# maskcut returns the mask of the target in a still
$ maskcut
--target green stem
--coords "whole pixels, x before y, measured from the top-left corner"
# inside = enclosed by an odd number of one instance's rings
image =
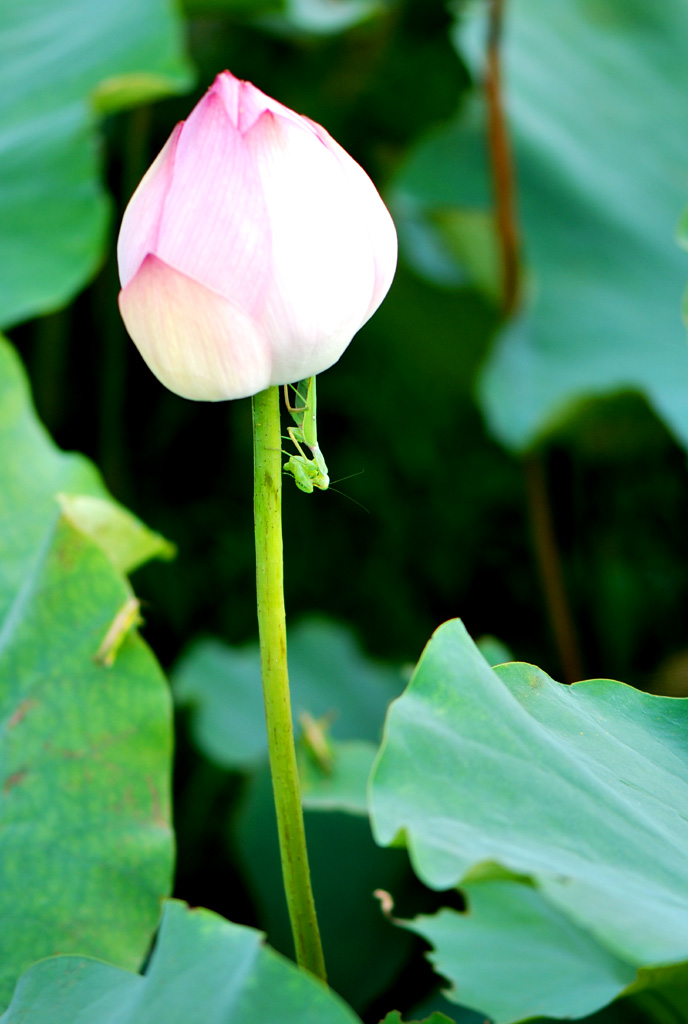
[[[295,948],[297,963],[321,979],[327,980],[310,879],[292,723],[286,653],[286,630],[283,585],[283,560],[281,510],[282,464],[279,392],[278,387],[272,387],[253,397],[254,469],[254,512],[256,547],[257,601],[263,687],[270,762],[278,828],[283,877]]]

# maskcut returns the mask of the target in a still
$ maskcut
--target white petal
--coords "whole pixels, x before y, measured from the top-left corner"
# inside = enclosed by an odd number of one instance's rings
[[[183,397],[196,400],[213,401],[239,398],[258,393],[271,383],[272,363],[268,346],[260,329],[252,319],[225,299],[151,255],[146,258],[138,272],[119,295],[120,311],[128,331],[152,372],[170,390]]]
[[[308,126],[303,126],[266,112],[245,137],[259,170],[272,231],[273,286],[267,305],[259,315],[272,340],[274,355],[274,375],[290,380],[322,371],[336,361],[367,317],[377,289],[376,262],[368,230],[369,201],[361,202],[361,184]]]
[[[363,221],[374,257],[376,272],[376,281],[370,304],[363,322],[367,321],[379,306],[390,288],[396,269],[398,254],[398,242],[396,230],[393,220],[372,181],[363,169],[321,126],[311,122],[321,141],[339,160],[346,173],[350,188],[357,191]]]
[[[339,162],[347,181],[347,188],[356,196],[362,223],[366,230],[374,258],[376,270],[376,283],[368,311],[362,322],[366,322],[379,306],[390,287],[395,274],[398,256],[398,240],[395,226],[392,218],[373,182],[363,169],[329,134],[321,125],[304,116],[297,116],[302,126],[308,126],[314,134]]]

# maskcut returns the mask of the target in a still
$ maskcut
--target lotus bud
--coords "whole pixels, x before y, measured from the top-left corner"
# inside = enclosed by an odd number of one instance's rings
[[[122,289],[118,301],[125,325],[150,369],[168,389],[188,399],[214,401],[250,396],[270,386],[297,381],[321,372],[338,360],[359,328],[370,318],[388,291],[396,268],[397,241],[392,219],[367,174],[322,128],[225,71],[171,136],[134,193],[125,212],[118,241],[118,262]]]

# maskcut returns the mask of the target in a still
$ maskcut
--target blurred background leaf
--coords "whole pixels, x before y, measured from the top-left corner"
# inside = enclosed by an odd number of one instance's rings
[[[297,727],[304,712],[316,718],[326,717],[331,724],[332,735],[340,739],[365,739],[379,741],[387,705],[403,690],[404,679],[400,671],[386,665],[379,665],[363,657],[348,629],[323,620],[304,620],[289,633],[289,664],[293,719]],[[236,650],[213,640],[198,641],[178,662],[172,674],[172,684],[178,706],[191,708],[191,726],[195,744],[210,760],[223,767],[238,769],[249,768],[266,759],[267,752],[258,644]]]
[[[97,133],[97,115],[146,102],[191,86],[191,71],[181,51],[181,27],[168,0],[121,0],[104,4],[94,0],[31,0],[27,3],[10,0],[0,11],[0,240],[0,262],[4,268],[0,288],[0,327],[55,309],[73,297],[100,265],[107,242],[109,200],[101,182],[103,169]]]
[[[687,202],[688,122],[684,100],[688,85],[684,56],[688,30],[688,12],[680,0],[657,5],[622,0],[553,4],[543,0],[511,0],[507,6],[504,48],[506,105],[516,151],[517,201],[522,222],[526,277],[522,316],[505,328],[481,376],[480,400],[493,433],[517,451],[529,447],[560,421],[574,415],[582,398],[635,388],[644,394],[682,444],[688,444],[688,355],[685,332],[677,316],[688,264],[675,242],[675,226]],[[459,121],[430,136],[410,158],[395,182],[403,197],[429,211],[446,249],[461,257],[482,286],[490,289],[490,263],[478,262],[491,237],[483,231],[483,243],[466,245],[466,235],[478,212],[488,210],[491,202],[484,136],[485,116],[470,103]],[[454,38],[481,78],[486,18],[460,19]]]

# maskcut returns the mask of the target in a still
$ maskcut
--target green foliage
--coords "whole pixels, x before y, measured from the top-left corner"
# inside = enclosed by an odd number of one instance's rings
[[[77,454],[66,454],[57,449],[36,417],[32,406],[24,371],[13,348],[0,336],[0,517],[0,534],[2,538],[2,571],[0,575],[0,616],[6,612],[33,563],[36,551],[53,522],[59,503],[68,519],[79,529],[100,544],[120,571],[128,572],[152,557],[169,557],[172,551],[170,545],[110,498],[98,472],[88,460]]]
[[[638,967],[683,963],[688,959],[686,912],[685,821],[681,813],[688,776],[688,753],[685,740],[688,703],[649,695],[609,680],[593,680],[565,688],[531,665],[510,664],[491,669],[457,620],[440,627],[426,649],[407,691],[390,709],[383,743],[372,781],[372,820],[378,840],[386,845],[403,836],[417,873],[430,886],[441,890],[466,882],[471,914],[445,913],[435,920],[419,922],[418,930],[438,941],[438,962],[457,987],[457,998],[508,1022],[547,1012],[560,1015],[589,1013],[628,986]],[[509,934],[518,953],[500,959],[496,951]],[[592,963],[585,988],[580,980]],[[497,957],[485,960],[486,945]]]
[[[0,131],[1,168],[0,173],[0,258],[4,271],[0,288],[0,326],[54,309],[74,295],[102,261],[110,203],[102,186],[95,114],[110,112],[189,88],[191,72],[181,53],[180,27],[167,0],[118,0],[115,4],[94,0],[35,0],[31,3],[9,0],[0,11],[0,91],[3,97]]]
[[[424,1021],[408,1021],[406,1024],[452,1024],[449,1018],[441,1012],[434,1012],[431,1016],[424,1019]],[[391,1011],[379,1024],[405,1024],[400,1013],[397,1011]]]
[[[3,620],[0,632],[0,707],[4,725],[0,748],[2,799],[0,803],[0,921],[0,1001],[7,1002],[18,974],[36,959],[57,952],[78,952],[98,956],[134,970],[144,957],[157,923],[160,899],[170,891],[173,846],[170,816],[171,715],[167,686],[154,657],[134,632],[126,633],[111,668],[94,660],[109,627],[132,593],[120,570],[160,551],[165,542],[109,499],[96,471],[84,458],[64,454],[54,447],[35,417],[17,357],[4,341],[0,349],[0,604]],[[97,508],[97,522],[83,511]]]
[[[211,1024],[355,1024],[357,1017],[318,981],[262,946],[260,932],[230,924],[207,910],[192,910],[177,901],[166,904],[159,936],[149,965],[143,978],[92,960],[72,957],[52,957],[33,967],[21,980],[11,1004],[0,1020],[5,1024],[70,1024],[79,1019],[105,1024],[147,1024],[155,1020],[178,1024],[200,1021]]]
[[[486,436],[473,401],[476,377],[492,431],[512,453],[553,438],[548,465],[558,539],[589,666],[684,693],[687,489],[684,459],[637,391],[686,444],[686,350],[678,310],[687,266],[672,234],[686,198],[686,11],[680,0],[580,0],[568,4],[507,0],[504,32],[506,105],[514,141],[527,273],[522,317],[502,334],[482,370],[496,324],[499,275],[482,106],[458,53],[478,76],[485,39],[449,30],[465,6],[414,0],[185,0],[190,44],[202,89],[224,65],[327,126],[383,187],[390,178],[404,255],[392,294],[337,367],[319,382],[320,433],[339,487],[367,510],[331,492],[307,503],[285,494],[288,605],[295,618],[314,609],[350,621],[370,648],[396,662],[414,658],[433,625],[462,609],[475,633],[492,632],[520,656],[553,664],[528,547],[519,463]],[[395,850],[373,845],[365,789],[386,707],[402,689],[402,673],[363,657],[346,628],[306,619],[289,634],[293,702],[314,884],[332,983],[371,1024],[429,1018],[430,1024],[584,1014],[626,992],[588,1020],[597,1024],[673,1024],[688,1014],[683,805],[685,801],[685,706],[602,680],[564,689],[531,666],[488,667],[451,624],[435,637],[409,690],[393,707],[372,793],[376,830]],[[30,1022],[356,1020],[334,997],[260,946],[258,934],[173,903],[143,978],[83,955],[135,970],[149,947],[170,874],[169,705],[161,672],[133,627],[139,605],[122,575],[173,547],[111,498],[92,463],[56,449],[34,416],[15,354],[0,345],[0,697],[5,708],[1,788],[0,1000],[26,965],[47,953],[74,952],[30,967],[3,1021]],[[15,331],[60,444],[99,453],[110,486],[179,543],[180,562],[138,574],[149,637],[168,664],[190,643],[173,676],[181,723],[178,766],[179,894],[268,929],[271,944],[292,952],[277,854],[256,645],[232,647],[192,637],[216,633],[242,643],[253,634],[249,410],[241,404],[210,409],[165,396],[139,365],[116,320],[116,275],[112,259],[94,289],[63,315]],[[193,99],[146,105],[190,84],[180,47],[181,23],[164,0],[13,1],[1,13],[0,322],[12,323],[65,302],[95,270],[108,240],[104,171],[119,206]],[[432,943],[431,961],[452,987],[449,995],[482,1010],[446,1009],[412,932]],[[392,892],[405,926],[394,928],[371,894],[378,887]],[[419,875],[432,889],[461,885],[461,895],[434,896],[412,879],[405,841]],[[488,637],[480,648],[493,664],[509,654]],[[112,667],[97,657],[108,635]]]
[[[284,0],[184,0],[183,6],[185,13],[191,16],[216,16],[220,15],[243,18],[249,18],[267,13],[281,10],[284,5]]]
[[[688,441],[685,388],[688,370],[685,334],[677,315],[688,266],[674,239],[674,228],[688,197],[683,170],[688,163],[688,124],[683,98],[688,88],[685,47],[688,36],[688,13],[681,0],[661,4],[607,0],[602,3],[551,4],[546,0],[513,0],[509,2],[504,43],[506,105],[515,145],[517,196],[526,266],[524,307],[518,320],[504,330],[482,375],[479,395],[491,428],[503,444],[520,451],[574,413],[582,397],[636,388],[643,393],[685,447]],[[469,268],[491,289],[480,246],[491,245],[488,234],[464,236],[480,211],[489,211],[491,201],[484,138],[485,112],[468,105],[462,119],[422,142],[397,177],[397,190],[432,217],[446,251],[467,255]],[[481,75],[485,27],[481,19],[456,32],[456,41]]]
[[[148,648],[134,635],[127,636],[111,668],[96,664],[93,657],[129,591],[102,551],[58,516],[4,621],[0,642],[0,696],[4,726],[0,750],[3,796],[0,812],[0,870],[4,883],[0,894],[1,950],[0,999],[8,999],[18,973],[35,960],[58,951],[87,953],[135,969],[145,955],[157,922],[160,900],[170,889],[172,862],[172,838],[169,801],[171,742],[170,708],[164,679]]]
[[[298,727],[299,716],[305,712],[316,718],[329,717],[333,735],[338,739],[378,740],[387,705],[402,691],[403,679],[400,672],[369,660],[362,655],[348,630],[323,620],[311,619],[298,624],[289,634],[289,659],[293,717]],[[192,708],[192,730],[197,747],[210,759],[225,768],[244,769],[262,762],[267,752],[261,686],[260,657],[257,643],[238,649],[208,639],[199,641],[183,656],[173,671],[172,682],[177,704]]]
[[[122,573],[129,574],[153,558],[172,559],[175,554],[175,547],[158,534],[150,530],[129,511],[111,500],[83,494],[72,495],[60,493],[56,498],[65,516],[79,529],[105,550],[116,568]]]
[[[462,884],[462,892],[469,905],[465,916],[447,908],[434,915],[418,917],[407,925],[428,941],[436,950],[428,955],[437,971],[451,981],[453,994],[461,1002],[484,1011],[498,1024],[529,1019],[547,1014],[559,1018],[579,1018],[612,1000],[635,979],[635,969],[599,944],[593,936],[547,902],[537,890],[518,882],[490,880]]]
[[[311,34],[327,36],[340,33],[384,11],[384,0],[340,0],[335,5],[328,0],[283,0],[284,12],[265,19],[264,25],[273,31],[290,35],[297,33]]]
[[[104,497],[106,492],[99,475],[94,467],[82,456],[65,454],[56,449],[35,416],[31,405],[26,379],[17,356],[8,343],[0,338],[0,450],[2,457],[0,464],[0,532],[4,544],[0,592],[0,613],[4,614],[20,586],[35,556],[35,552],[53,519],[57,508],[55,498],[58,492],[76,493]]]

